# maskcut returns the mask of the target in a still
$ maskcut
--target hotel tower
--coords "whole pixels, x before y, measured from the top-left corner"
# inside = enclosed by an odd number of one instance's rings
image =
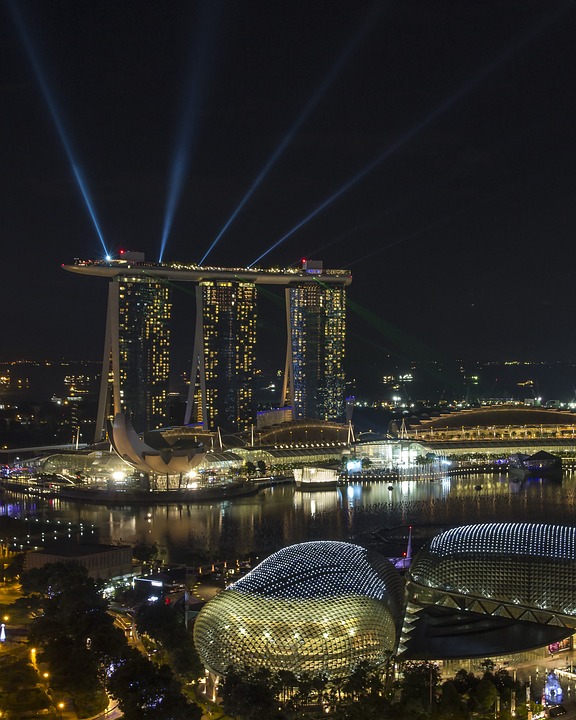
[[[255,366],[257,285],[273,285],[285,288],[287,333],[286,362],[280,407],[291,407],[293,419],[312,418],[335,421],[344,419],[344,389],[345,307],[346,289],[352,279],[348,271],[323,268],[321,262],[305,261],[301,268],[284,270],[207,268],[177,263],[146,263],[141,253],[123,253],[120,260],[94,261],[76,260],[74,265],[64,265],[67,271],[110,278],[103,370],[96,427],[96,440],[103,439],[107,420],[122,411],[130,417],[137,433],[169,424],[167,401],[168,397],[171,304],[169,285],[179,282],[192,282],[196,287],[196,317],[190,383],[184,422],[198,424],[211,431],[220,427],[233,432],[248,429],[253,421],[253,385]]]

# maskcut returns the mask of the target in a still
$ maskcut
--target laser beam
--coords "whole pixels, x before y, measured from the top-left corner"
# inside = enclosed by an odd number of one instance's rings
[[[384,6],[381,2],[377,2],[362,23],[360,27],[341,54],[324,80],[314,93],[291,127],[267,161],[231,215],[221,229],[200,261],[199,265],[203,264],[211,252],[234,221],[242,209],[265,178],[297,134],[303,124],[324,96],[344,66],[366,35],[374,26],[377,18],[383,10]]]
[[[194,42],[192,42],[189,60],[188,79],[178,133],[174,144],[169,175],[168,189],[159,256],[159,262],[162,262],[163,257],[185,181],[193,150],[193,146],[197,141],[201,111],[208,81],[213,64],[214,52],[214,40],[222,3],[205,0],[202,4]]]
[[[105,254],[109,255],[99,221],[88,189],[88,185],[74,153],[71,142],[46,76],[42,69],[41,62],[27,27],[18,2],[13,0],[9,0],[8,5],[10,9],[42,93],[49,110],[68,159],[71,169]]]
[[[538,35],[561,16],[575,2],[571,1],[563,4],[533,27],[526,30],[508,47],[503,50],[499,55],[484,66],[471,78],[423,118],[417,122],[404,134],[386,148],[373,160],[325,200],[316,208],[294,226],[247,267],[251,268],[344,194],[378,167],[387,159],[455,105],[458,101],[515,54],[520,49]]]

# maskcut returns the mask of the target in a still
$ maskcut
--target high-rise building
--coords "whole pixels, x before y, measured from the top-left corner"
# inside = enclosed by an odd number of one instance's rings
[[[252,404],[256,337],[256,298],[258,284],[286,287],[287,339],[286,369],[280,405],[287,412],[292,404],[294,418],[314,418],[326,420],[343,420],[345,405],[344,350],[345,346],[345,292],[352,279],[348,270],[324,269],[320,261],[306,261],[301,269],[206,268],[178,263],[148,263],[142,253],[123,253],[120,259],[77,261],[63,268],[76,273],[110,278],[104,362],[95,438],[102,439],[107,417],[123,411],[129,414],[137,432],[167,424],[170,297],[167,283],[186,282],[196,284],[196,320],[191,379],[184,420],[185,424],[201,422],[206,429],[247,430],[255,418]],[[107,399],[111,386],[113,393],[113,409]]]
[[[344,364],[346,325],[346,297],[344,284],[326,284],[319,276],[316,283],[295,283],[286,289],[286,306],[288,330],[288,337],[284,393],[284,402],[291,401],[295,419],[307,417],[328,420],[343,420],[345,412],[345,381]],[[304,269],[312,273],[321,268],[308,268]]]
[[[170,290],[168,286],[157,279],[139,275],[127,275],[117,275],[110,283],[103,370],[97,425],[97,434],[101,433],[106,417],[124,411],[130,418],[137,432],[160,427],[168,423],[168,394],[170,349],[169,340],[169,322],[171,314]],[[113,397],[113,410],[109,407]]]
[[[196,289],[197,318],[189,399],[185,421],[202,422],[208,430],[221,426],[233,431],[247,430],[253,418],[252,398],[255,358],[256,326],[256,288],[253,282],[211,281],[201,281]]]

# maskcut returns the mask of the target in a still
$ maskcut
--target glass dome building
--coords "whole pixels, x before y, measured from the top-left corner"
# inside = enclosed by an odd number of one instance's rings
[[[417,554],[407,577],[407,608],[400,648],[409,657],[457,657],[462,654],[469,657],[536,648],[569,636],[576,624],[576,528],[549,524],[529,523],[486,523],[455,528],[439,534]],[[434,638],[442,638],[442,645]]]
[[[386,558],[356,545],[332,541],[317,541],[294,545],[277,552],[208,603],[195,621],[194,640],[199,654],[206,667],[216,676],[225,676],[229,667],[264,667],[272,672],[291,671],[295,673],[325,674],[329,679],[348,675],[361,660],[382,665],[395,652],[403,605],[403,587],[401,579],[394,567]]]

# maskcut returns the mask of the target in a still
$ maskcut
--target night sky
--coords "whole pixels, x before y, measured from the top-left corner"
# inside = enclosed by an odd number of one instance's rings
[[[2,4],[0,20],[0,150],[3,313],[1,358],[99,358],[103,342],[106,282],[63,273],[61,263],[105,254],[41,85],[45,85],[78,172],[83,177],[108,251],[142,250],[150,260],[158,260],[164,227],[169,227],[163,259],[198,263],[266,165],[271,167],[205,261],[205,265],[246,266],[321,207],[325,206],[260,261],[261,266],[289,266],[306,257],[322,258],[326,266],[350,268],[355,278],[349,290],[350,363],[378,362],[388,353],[400,358],[567,359],[575,358],[573,263],[576,234],[576,44],[576,5],[572,2],[520,0],[407,0],[395,2],[352,0],[247,0],[243,2],[147,0],[15,0]],[[175,167],[183,183],[172,192],[173,223],[165,225]]]

